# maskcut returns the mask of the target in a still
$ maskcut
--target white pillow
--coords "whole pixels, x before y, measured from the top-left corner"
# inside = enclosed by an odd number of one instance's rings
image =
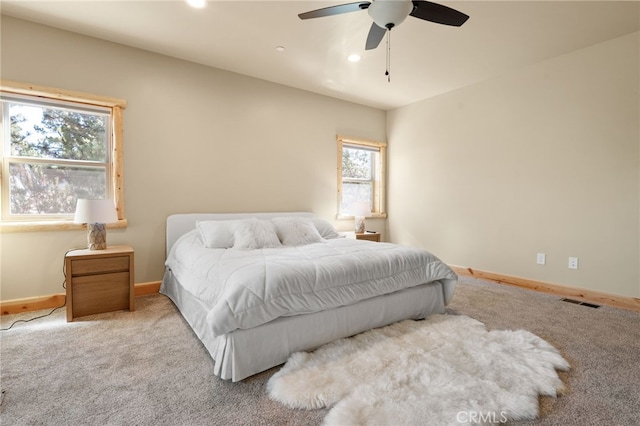
[[[231,248],[234,244],[234,235],[235,227],[242,221],[236,220],[224,220],[220,221],[197,221],[196,226],[200,234],[204,246],[208,248]]]
[[[252,218],[241,221],[235,228],[233,249],[250,249],[271,248],[281,246],[273,223],[267,220],[260,220]]]
[[[336,230],[333,225],[326,221],[322,219],[316,218],[312,218],[311,220],[318,231],[322,238],[327,239],[331,239],[345,237],[339,234]]]
[[[311,219],[307,218],[289,217],[278,217],[271,219],[275,226],[278,237],[284,246],[296,246],[317,243],[324,241]]]

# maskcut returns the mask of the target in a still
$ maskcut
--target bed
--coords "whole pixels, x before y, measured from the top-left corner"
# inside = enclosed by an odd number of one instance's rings
[[[422,319],[434,313],[442,313],[453,296],[457,276],[448,266],[427,251],[391,244],[346,238],[325,221],[308,212],[178,214],[167,218],[165,271],[160,292],[171,299],[214,360],[214,373],[221,378],[238,381],[281,364],[294,352],[311,350],[334,340],[405,319]]]

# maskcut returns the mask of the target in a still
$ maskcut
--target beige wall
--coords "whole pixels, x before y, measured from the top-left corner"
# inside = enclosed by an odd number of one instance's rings
[[[635,297],[640,297],[640,240],[639,219],[640,189],[639,32],[518,70],[507,70],[502,77],[395,110],[388,113],[389,173],[388,235],[394,242],[426,247],[451,264],[504,274]],[[579,270],[568,270],[568,256],[579,257]],[[542,266],[536,264],[536,252],[546,252],[547,264]]]
[[[127,99],[128,103],[124,118],[125,202],[129,228],[108,232],[108,244],[131,244],[135,250],[136,283],[160,280],[163,272],[165,219],[169,214],[181,212],[280,211],[311,211],[330,221],[336,214],[336,134],[383,140],[386,136],[386,112],[159,55],[10,18],[3,16],[1,30],[1,78]],[[0,234],[0,301],[62,292],[62,262],[66,249],[86,245],[86,233],[81,231]],[[339,228],[350,229],[352,221],[336,223]],[[384,223],[372,223],[372,227],[383,227]]]

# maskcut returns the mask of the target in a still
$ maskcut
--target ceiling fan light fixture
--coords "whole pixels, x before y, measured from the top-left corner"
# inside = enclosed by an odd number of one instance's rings
[[[399,25],[409,16],[422,20],[450,26],[459,27],[466,22],[469,16],[461,12],[444,5],[425,0],[360,0],[362,1],[331,6],[298,14],[300,19],[318,18],[366,10],[373,21],[366,39],[365,50],[371,50],[377,48],[382,39],[387,35],[387,51],[390,50],[389,34],[391,29]]]
[[[370,16],[377,25],[381,28],[390,29],[402,23],[411,12],[414,6],[410,0],[374,0],[367,10]]]

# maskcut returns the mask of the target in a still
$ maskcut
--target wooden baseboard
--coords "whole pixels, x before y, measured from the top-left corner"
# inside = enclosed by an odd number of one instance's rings
[[[464,267],[449,265],[458,275],[472,276],[500,283],[556,295],[560,297],[565,297],[591,303],[610,306],[640,312],[640,298],[629,297],[601,292],[592,290],[554,284],[523,278],[511,276]]]
[[[13,314],[47,309],[51,309],[64,306],[66,297],[65,293],[54,294],[54,295],[11,300],[0,302],[0,311],[1,315]]]
[[[161,281],[155,281],[157,282],[152,282],[135,284],[135,295],[136,297],[159,293],[160,288],[161,284]]]
[[[14,314],[47,309],[52,309],[65,306],[66,293],[59,293],[53,295],[4,301],[0,301],[0,315]],[[160,288],[161,281],[135,284],[135,296],[138,297],[158,293]]]

